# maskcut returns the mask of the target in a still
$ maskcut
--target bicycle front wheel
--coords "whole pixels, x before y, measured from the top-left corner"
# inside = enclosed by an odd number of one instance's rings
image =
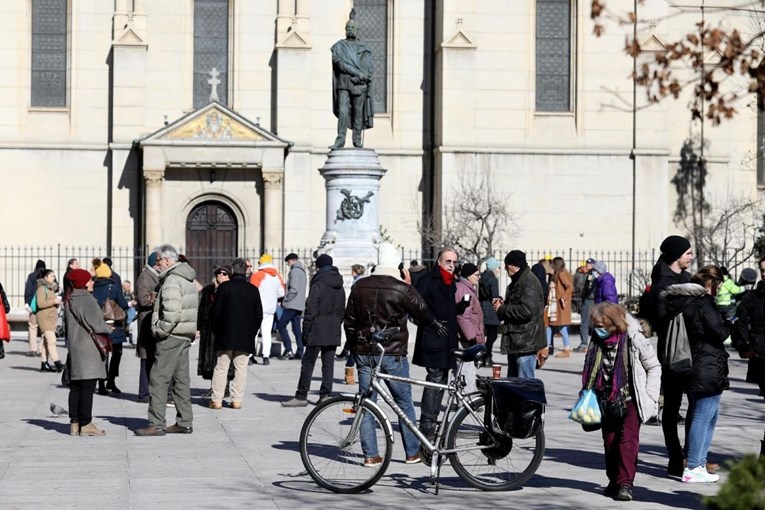
[[[465,449],[449,455],[450,463],[461,478],[474,487],[489,491],[510,490],[521,487],[535,472],[540,464],[544,454],[545,440],[543,428],[539,427],[536,433],[528,439],[511,438],[500,433],[489,433],[483,424],[484,408],[483,399],[475,399],[473,407],[478,417],[471,415],[466,407],[459,409],[447,433],[447,448],[452,449]],[[499,428],[495,420],[491,426],[498,432]]]
[[[308,473],[318,485],[336,493],[355,493],[365,490],[378,481],[389,465],[392,453],[392,439],[387,435],[383,416],[375,409],[369,406],[354,407],[355,398],[344,396],[336,396],[328,399],[311,411],[305,421],[300,434],[300,451],[302,461]],[[377,463],[365,464],[365,458],[371,458],[375,449],[382,460]],[[361,437],[361,425],[363,419],[367,441],[362,450]]]

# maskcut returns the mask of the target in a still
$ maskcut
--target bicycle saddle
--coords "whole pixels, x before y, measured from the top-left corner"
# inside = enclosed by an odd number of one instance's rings
[[[477,344],[467,349],[461,350],[454,350],[450,352],[456,359],[461,360],[465,362],[470,362],[478,360],[482,358],[485,354],[486,350],[485,346],[481,344]]]

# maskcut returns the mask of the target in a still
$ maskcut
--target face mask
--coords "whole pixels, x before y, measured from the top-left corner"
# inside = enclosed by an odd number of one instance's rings
[[[600,327],[594,329],[596,335],[601,339],[605,339],[609,337],[609,332],[606,328],[602,327]]]

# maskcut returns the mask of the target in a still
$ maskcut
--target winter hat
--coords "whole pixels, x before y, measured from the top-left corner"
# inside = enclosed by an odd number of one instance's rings
[[[519,250],[511,250],[506,256],[504,260],[505,265],[510,265],[522,268],[527,267],[526,254]]]
[[[740,280],[748,284],[754,284],[757,279],[757,273],[754,269],[750,268],[746,268],[742,270],[740,276]]]
[[[392,244],[384,241],[378,248],[378,265],[380,266],[394,268],[398,267],[401,262],[401,252]]]
[[[158,256],[156,252],[152,252],[148,257],[147,262],[148,265],[152,267],[156,265],[157,263]]]
[[[330,266],[334,263],[332,257],[327,254],[322,254],[317,258],[315,263],[316,267],[320,269],[321,268],[326,266]]]
[[[83,269],[76,269],[70,271],[66,274],[66,278],[70,281],[75,289],[84,289],[89,281],[91,280],[91,274],[87,271]]]
[[[593,263],[594,269],[594,270],[600,274],[605,274],[608,270],[607,264],[601,261],[596,261]]]
[[[217,267],[216,267],[214,271],[214,275],[216,275],[220,273],[225,274],[230,277],[233,273],[233,270],[231,265],[222,265]]]
[[[597,262],[596,259],[592,258],[588,258],[587,260],[586,258],[585,264],[590,264],[594,265]]]
[[[462,266],[460,273],[461,277],[466,279],[470,276],[478,272],[478,268],[475,264],[469,263],[467,263]]]
[[[493,271],[496,269],[500,266],[500,262],[495,258],[493,257],[488,258],[485,263],[487,271],[488,270]]]
[[[94,273],[96,278],[111,278],[112,272],[108,265],[103,263],[99,259],[94,259],[93,262],[94,269]]]
[[[671,263],[679,259],[691,246],[690,242],[685,238],[677,235],[673,235],[666,238],[660,245],[660,250],[666,262]]]
[[[258,259],[259,264],[271,264],[273,260],[272,256],[268,254],[264,254]]]
[[[287,262],[291,260],[298,260],[299,258],[299,257],[296,253],[292,252],[293,253],[289,253],[285,258],[284,261]]]

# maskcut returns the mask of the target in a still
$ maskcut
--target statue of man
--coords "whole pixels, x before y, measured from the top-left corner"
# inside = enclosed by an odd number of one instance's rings
[[[362,147],[362,130],[373,127],[372,81],[373,71],[373,64],[371,52],[364,43],[357,39],[358,28],[355,19],[355,10],[352,10],[350,18],[346,25],[346,38],[335,43],[331,48],[333,67],[333,112],[338,119],[338,133],[335,142],[329,149],[336,149],[344,147],[347,131],[349,127],[353,129],[352,140],[354,147]]]

